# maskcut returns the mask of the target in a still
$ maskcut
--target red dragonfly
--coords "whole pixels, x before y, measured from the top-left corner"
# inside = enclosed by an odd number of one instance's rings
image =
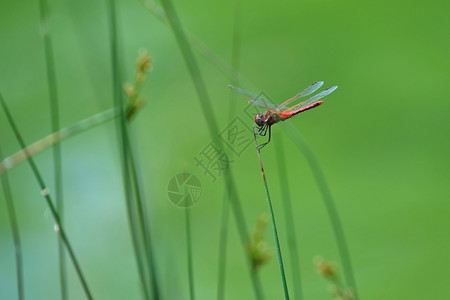
[[[271,138],[271,126],[278,122],[286,120],[297,114],[318,106],[325,101],[318,101],[338,88],[335,86],[330,87],[302,102],[291,107],[287,107],[288,104],[300,98],[310,95],[320,88],[324,83],[322,80],[317,82],[313,83],[295,96],[285,101],[278,106],[271,103],[262,93],[258,94],[251,92],[241,88],[230,85],[228,87],[234,91],[250,99],[249,103],[260,108],[264,108],[267,112],[256,114],[255,118],[256,128],[254,125],[254,133],[265,137],[268,131],[268,141],[258,146],[259,150],[269,143]]]

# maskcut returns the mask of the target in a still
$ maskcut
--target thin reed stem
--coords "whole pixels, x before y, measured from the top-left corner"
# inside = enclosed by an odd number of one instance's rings
[[[222,206],[221,225],[219,241],[219,250],[218,257],[219,261],[218,270],[218,280],[217,299],[221,300],[225,299],[225,287],[226,267],[226,263],[227,249],[228,239],[229,217],[229,204],[227,200],[227,195],[225,192],[224,194]]]
[[[225,193],[224,193],[222,209],[221,222],[219,249],[219,253],[218,257],[219,261],[218,276],[218,284],[217,299],[224,299],[225,297],[226,262],[227,247],[228,239],[229,209],[228,200]],[[241,0],[234,0],[233,28],[231,62],[232,68],[235,70],[239,70],[240,60],[241,36]],[[235,113],[237,100],[235,102],[236,94],[230,92],[229,111],[229,119],[231,120]],[[232,80],[232,84],[236,85],[240,84],[236,80]]]
[[[291,201],[290,189],[288,180],[286,164],[282,136],[279,136],[276,144],[275,142],[275,150],[277,161],[279,179],[283,202],[285,221],[290,255],[292,275],[294,290],[294,298],[300,300],[303,298],[302,291],[302,287],[300,269],[300,265],[298,257],[298,250],[293,211]]]
[[[41,193],[44,197],[54,219],[55,223],[55,227],[56,231],[60,234],[62,240],[69,254],[69,256],[75,268],[78,277],[81,283],[86,296],[88,299],[92,299],[92,296],[86,281],[72,247],[68,239],[61,223],[59,215],[52,201],[48,191],[47,186],[44,181],[35,163],[31,156],[27,155],[28,161],[36,179],[41,190]],[[18,141],[20,146],[24,149],[26,145],[9,111],[1,93],[0,94],[0,103],[6,115],[12,129]]]
[[[357,289],[350,256],[343,228],[342,223],[330,190],[327,183],[318,161],[314,153],[302,136],[294,126],[288,122],[284,122],[282,125],[287,133],[297,146],[303,153],[306,158],[317,183],[320,191],[330,220],[342,263],[344,275],[346,280],[347,285],[353,289],[355,299],[358,299],[357,293]]]
[[[160,295],[155,263],[156,263],[153,253],[153,248],[151,239],[150,228],[148,221],[147,209],[146,205],[144,192],[142,186],[142,181],[138,169],[138,165],[136,162],[135,155],[132,151],[130,140],[128,138],[127,143],[129,151],[130,169],[133,185],[135,191],[138,219],[142,234],[142,238],[144,241],[144,251],[146,255],[147,262],[147,266],[149,270],[150,275],[152,299],[156,300],[160,299]],[[129,138],[129,134],[127,137]]]
[[[51,39],[48,30],[47,20],[48,10],[47,4],[45,0],[39,0],[41,29],[43,37],[46,67],[47,71],[47,80],[49,93],[51,122],[51,126],[52,132],[57,132],[60,128],[59,103],[57,93],[57,88],[53,50]],[[56,208],[58,211],[62,222],[63,222],[64,210],[62,174],[62,165],[61,144],[57,143],[53,145],[53,159],[55,183],[55,188]],[[58,239],[59,272],[61,289],[61,299],[65,300],[68,296],[67,285],[67,281],[65,255],[61,239]]]
[[[192,245],[190,217],[190,210],[189,208],[185,208],[185,218],[186,240],[187,262],[188,271],[188,275],[189,289],[190,300],[195,300],[194,280],[193,265]]]
[[[7,213],[9,218],[12,231],[13,240],[15,251],[16,270],[17,282],[18,299],[23,300],[24,298],[23,262],[22,255],[22,248],[20,235],[18,223],[17,218],[15,211],[14,203],[10,186],[7,174],[0,175],[2,183],[3,191],[7,208]],[[0,158],[2,158],[2,152],[0,148]]]
[[[127,143],[128,135],[126,115],[122,108],[119,113],[119,117],[116,123],[116,129],[121,157],[122,172],[124,187],[128,219],[135,255],[139,275],[145,299],[150,299],[149,288],[149,282],[148,277],[143,267],[144,265],[138,232],[138,223],[136,213],[136,209],[133,202],[133,194],[129,162],[129,151]],[[114,0],[107,0],[108,20],[110,39],[111,63],[112,69],[112,79],[113,97],[114,105],[123,108],[123,102],[122,83],[119,62],[119,54],[117,32],[117,21],[115,4]]]
[[[31,144],[0,162],[0,175],[22,162],[48,148],[55,144],[75,135],[111,120],[119,114],[120,110],[119,108],[112,108],[80,121],[68,127],[64,128],[49,135]]]
[[[219,132],[218,127],[211,105],[209,97],[206,90],[206,86],[202,77],[191,48],[187,40],[186,36],[177,16],[171,0],[163,0],[162,4],[168,17],[168,20],[178,43],[197,92],[202,111],[208,126],[210,137],[219,148],[223,150],[223,143],[218,137]],[[229,199],[231,203],[237,225],[240,238],[244,249],[245,249],[248,241],[248,233],[238,194],[236,188],[231,171],[228,169],[223,173],[226,189],[229,194]],[[256,299],[263,299],[263,294],[258,273],[252,271],[250,259],[246,255],[247,259],[247,264],[255,293]]]
[[[262,161],[259,147],[257,142],[256,133],[254,133],[254,138],[258,157],[260,164],[261,172],[265,189],[266,194],[266,198],[268,205],[270,214],[274,238],[279,266],[283,288],[284,296],[286,300],[290,299],[289,298],[289,294],[287,285],[282,256],[277,229],[274,213],[268,187],[266,178]]]

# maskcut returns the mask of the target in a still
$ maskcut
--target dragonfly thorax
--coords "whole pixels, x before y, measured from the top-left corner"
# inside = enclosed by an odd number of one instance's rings
[[[258,126],[260,127],[264,125],[265,121],[265,114],[263,113],[259,113],[255,116],[254,120],[257,125]]]
[[[290,117],[281,117],[281,116],[277,114],[271,113],[267,111],[268,112],[262,113],[258,113],[255,117],[255,122],[257,125],[257,126],[261,127],[265,125],[270,126],[278,122],[286,119]]]

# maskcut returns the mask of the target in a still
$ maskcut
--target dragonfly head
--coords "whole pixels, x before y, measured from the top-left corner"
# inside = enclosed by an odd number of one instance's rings
[[[257,115],[256,113],[255,120],[254,118],[256,124],[260,127],[264,125],[265,122],[264,113],[258,113]]]

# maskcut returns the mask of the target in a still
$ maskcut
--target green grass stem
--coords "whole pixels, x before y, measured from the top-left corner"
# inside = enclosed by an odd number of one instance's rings
[[[75,268],[76,273],[81,283],[86,296],[88,299],[92,299],[92,296],[80,266],[76,258],[75,254],[61,223],[59,215],[54,205],[48,192],[47,186],[44,181],[34,161],[31,156],[27,155],[30,166],[41,190],[41,192],[44,197],[54,219],[57,231],[59,234],[68,252],[70,258]],[[15,123],[13,118],[8,109],[3,97],[0,92],[0,103],[6,115],[12,129],[21,147],[25,149],[26,145]]]
[[[130,154],[129,157],[130,163],[129,163],[136,200],[137,215],[142,234],[144,250],[147,256],[147,266],[149,270],[150,275],[152,299],[156,300],[160,298],[160,294],[157,274],[156,273],[156,261],[154,258],[153,247],[151,239],[149,220],[146,204],[144,192],[142,186],[143,186],[139,171],[138,170],[138,165],[135,158],[136,156],[132,151],[130,140],[128,138],[127,143]]]
[[[82,132],[97,126],[113,119],[119,115],[120,109],[116,108],[112,108],[80,121],[72,125],[55,132],[33,143],[12,155],[6,158],[0,162],[0,175],[22,162],[61,141],[74,136]]]
[[[18,298],[20,300],[24,300],[24,282],[23,269],[22,248],[19,228],[16,214],[11,190],[7,174],[0,175],[7,209],[7,213],[9,218],[12,231],[13,238],[16,267],[17,284]],[[0,149],[0,158],[2,158],[2,152]]]
[[[190,300],[195,300],[194,278],[193,265],[192,244],[191,229],[190,212],[190,208],[185,208],[185,220],[186,240],[187,262],[188,274],[189,290]]]
[[[45,58],[50,105],[51,125],[52,132],[57,132],[60,128],[59,103],[57,93],[57,86],[53,48],[47,23],[48,7],[45,0],[39,0],[40,16],[41,29],[43,37]],[[63,224],[64,218],[64,202],[63,197],[62,166],[61,143],[57,143],[53,145],[53,159],[55,183],[55,189],[56,209],[58,210],[61,221]],[[59,272],[61,289],[61,299],[65,300],[68,296],[67,285],[67,275],[65,257],[62,240],[59,237],[58,244]]]
[[[175,12],[172,2],[169,0],[163,0],[162,4],[167,15],[169,22],[179,46],[194,84],[202,110],[204,116],[207,123],[211,139],[213,140],[220,149],[223,149],[223,143],[218,137],[219,132],[217,123],[215,119],[205,84],[184,31]],[[246,245],[248,241],[248,233],[238,194],[236,188],[231,171],[228,169],[223,173],[226,189],[228,193],[237,225],[240,238],[244,249],[246,249]],[[246,254],[247,261],[256,298],[263,299],[263,294],[258,274],[252,271],[250,262]]]
[[[229,207],[228,196],[225,192],[224,194],[222,206],[221,225],[219,237],[219,250],[218,257],[219,261],[218,268],[218,280],[217,299],[221,300],[225,299],[225,288],[226,266],[227,251],[228,239],[229,217]]]
[[[298,257],[297,234],[296,236],[293,211],[292,207],[289,183],[283,143],[281,134],[275,144],[275,154],[277,158],[278,174],[283,202],[285,221],[287,236],[288,248],[290,253],[290,257],[293,283],[294,287],[294,298],[300,300],[303,298],[302,291],[302,287],[300,269],[300,263]]]
[[[285,300],[290,300],[288,289],[285,273],[282,255],[281,250],[276,223],[271,200],[268,186],[261,157],[260,150],[257,141],[256,135],[254,132],[254,137],[256,148],[257,153],[260,164],[261,172],[265,189],[266,194],[266,198],[270,214],[273,232],[276,249],[279,267],[282,283]]]
[[[127,211],[129,225],[139,275],[145,299],[150,299],[150,280],[147,278],[151,275],[146,274],[144,267],[144,259],[141,249],[141,241],[138,234],[139,230],[135,204],[133,202],[133,194],[132,181],[130,172],[129,159],[130,152],[127,143],[128,137],[128,133],[126,115],[123,109],[121,109],[116,124],[117,139],[120,151],[120,156],[122,168],[122,173]],[[112,77],[113,99],[115,107],[123,107],[123,101],[122,82],[119,61],[119,53],[116,9],[114,0],[108,0],[107,2],[110,42]]]
[[[217,299],[225,299],[226,262],[228,238],[229,210],[228,200],[224,192],[221,220],[221,225],[219,245],[219,253],[218,257],[219,261],[218,276],[218,284]],[[241,0],[235,0],[234,3],[233,26],[233,33],[231,47],[231,65],[234,70],[239,70],[240,62],[241,34]],[[229,119],[231,120],[235,114],[236,106],[236,94],[230,92],[229,111]],[[232,80],[232,85],[239,85],[239,82]]]
[[[342,223],[334,201],[324,175],[321,169],[318,161],[314,153],[297,129],[293,125],[288,122],[284,122],[282,125],[289,136],[303,153],[310,167],[323,199],[332,227],[336,240],[343,268],[343,270],[347,285],[353,289],[355,298],[357,300],[357,289],[352,266],[349,252],[343,228]]]

